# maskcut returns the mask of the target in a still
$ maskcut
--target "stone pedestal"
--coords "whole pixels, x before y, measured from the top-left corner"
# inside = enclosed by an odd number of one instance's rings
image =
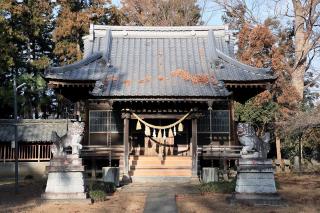
[[[208,167],[204,167],[202,170],[202,181],[205,183],[213,182],[217,182],[219,181],[218,178],[218,168],[214,167],[215,168]]]
[[[276,193],[276,190],[274,176],[274,171],[272,161],[267,159],[240,159],[239,162],[237,178],[236,189],[236,193]]]
[[[240,203],[252,205],[259,205],[280,206],[284,206],[285,203],[276,192],[276,189],[274,175],[274,169],[271,160],[265,159],[240,159],[238,167],[237,179],[235,192],[230,199],[231,203]]]
[[[104,182],[111,182],[115,184],[117,186],[119,186],[119,168],[117,167],[102,167],[102,178]]]
[[[86,197],[83,174],[84,168],[82,165],[82,160],[76,155],[64,155],[66,156],[56,157],[50,161],[50,165],[46,168],[48,172],[48,178],[45,193],[41,195],[43,199],[86,199]]]

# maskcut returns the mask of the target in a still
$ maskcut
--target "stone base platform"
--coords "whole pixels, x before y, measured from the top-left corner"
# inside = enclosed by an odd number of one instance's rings
[[[277,193],[275,184],[274,173],[274,169],[271,160],[267,159],[239,159],[239,162],[237,174],[237,179],[235,193],[228,199],[231,204],[238,203],[257,206],[286,206],[286,204]]]
[[[87,197],[85,191],[83,173],[79,171],[80,172],[49,172],[48,177],[47,184],[45,192],[42,196],[43,199],[86,199]]]
[[[83,174],[84,168],[82,165],[82,160],[75,155],[67,155],[63,156],[52,158],[48,167],[47,165],[48,177],[45,192],[42,196],[43,199],[54,200],[73,200],[86,199],[87,197],[85,191],[84,177]]]
[[[50,193],[47,192],[41,195],[42,200],[43,199],[48,200],[83,200],[87,199],[87,196],[85,192],[81,193]]]
[[[230,204],[232,205],[238,203],[253,206],[287,206],[286,202],[276,193],[268,194],[262,194],[244,193],[234,193],[231,197],[227,198]]]
[[[236,193],[252,193],[256,194],[267,193],[276,193],[276,189],[274,177],[274,169],[271,160],[263,159],[240,159],[239,161],[237,177],[236,188]]]

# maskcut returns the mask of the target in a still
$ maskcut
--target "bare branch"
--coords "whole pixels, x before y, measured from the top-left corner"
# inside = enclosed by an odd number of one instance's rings
[[[314,86],[317,82],[318,81],[320,80],[320,72],[313,80],[306,85],[305,85],[304,89],[308,89],[310,87]]]

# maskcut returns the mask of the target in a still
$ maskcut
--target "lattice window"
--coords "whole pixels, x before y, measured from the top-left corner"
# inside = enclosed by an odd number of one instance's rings
[[[122,121],[120,117],[120,115],[117,111],[107,110],[91,110],[89,113],[89,123],[90,133],[97,133],[116,132],[122,132],[123,128],[122,127]]]
[[[227,110],[212,110],[211,115],[211,132],[214,133],[229,133],[230,120],[229,111]],[[210,133],[210,111],[206,111],[204,114],[204,116],[199,119],[198,120],[198,132],[201,133]]]

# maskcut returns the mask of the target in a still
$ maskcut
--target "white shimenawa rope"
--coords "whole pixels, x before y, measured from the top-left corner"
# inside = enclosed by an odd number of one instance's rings
[[[177,121],[169,125],[163,126],[159,126],[150,124],[145,121],[136,114],[134,113],[131,114],[133,115],[141,122],[146,126],[147,126],[154,129],[168,129],[173,127],[177,125],[187,118],[191,113],[192,111],[191,109],[189,112]]]

